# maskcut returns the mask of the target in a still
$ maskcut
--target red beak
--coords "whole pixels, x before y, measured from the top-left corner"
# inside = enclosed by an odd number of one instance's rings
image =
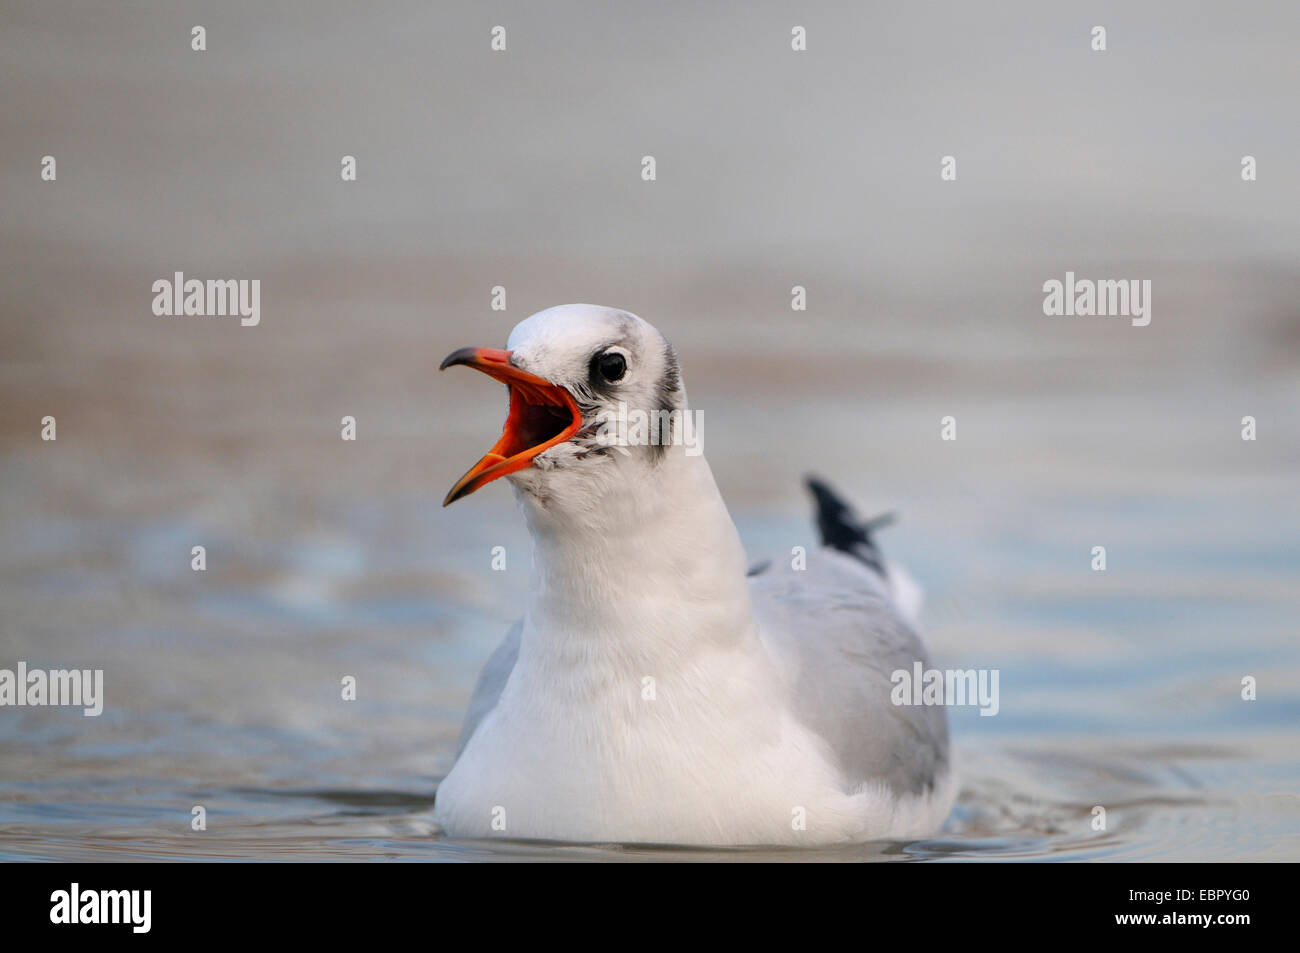
[[[509,389],[509,410],[501,438],[482,458],[459,479],[446,496],[444,506],[473,492],[487,483],[528,466],[540,453],[571,438],[582,427],[582,414],[570,393],[562,387],[519,369],[510,363],[511,351],[466,347],[453,352],[440,364],[440,370],[459,364],[470,366],[506,384]]]

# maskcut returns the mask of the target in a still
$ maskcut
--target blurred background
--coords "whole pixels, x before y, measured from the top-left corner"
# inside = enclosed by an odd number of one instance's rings
[[[505,394],[486,381],[435,370],[460,345],[501,346],[514,323],[551,304],[594,301],[639,313],[676,344],[712,468],[755,560],[816,543],[800,475],[819,471],[867,511],[899,512],[881,542],[928,590],[927,637],[937,666],[1000,669],[1001,713],[951,712],[964,792],[946,830],[931,840],[827,851],[826,858],[1300,859],[1300,506],[1300,217],[1300,8],[1293,3],[709,4],[494,3],[25,3],[0,2],[0,666],[104,668],[105,714],[94,720],[73,709],[0,709],[0,858],[659,858],[672,853],[463,843],[442,839],[428,818],[478,668],[524,605],[529,539],[504,483],[443,511],[442,494],[500,433]],[[154,317],[152,283],[178,270],[188,277],[261,279],[261,326],[243,329],[235,317]],[[1066,274],[1152,280],[1152,319],[1044,317],[1042,284]],[[190,571],[192,546],[207,547],[207,572]],[[339,440],[342,416],[357,418],[357,442]],[[208,831],[190,830],[192,806],[207,808]],[[1243,155],[1257,157],[1258,181],[1241,181]],[[357,157],[357,181],[340,180],[342,156]],[[192,26],[206,27],[207,52],[190,50]],[[956,157],[957,181],[940,181],[942,156]],[[806,27],[808,51],[791,52],[793,26]],[[1091,51],[1093,26],[1106,26],[1108,51]],[[57,442],[40,440],[43,416],[57,418]],[[957,418],[958,440],[938,439],[945,415]],[[493,26],[506,27],[507,51],[489,50]],[[42,156],[57,158],[57,181],[41,181]],[[807,311],[791,311],[792,286],[807,288]],[[357,677],[357,701],[339,699],[345,675]],[[1108,808],[1107,831],[1092,830],[1092,806]],[[491,547],[506,547],[507,570],[491,571]],[[1240,699],[1245,675],[1258,678],[1258,700]],[[657,181],[641,180],[644,155],[656,157]],[[1257,419],[1258,440],[1240,439],[1245,415]],[[1107,571],[1090,569],[1096,545],[1107,547]],[[507,289],[507,311],[490,308],[495,285]]]

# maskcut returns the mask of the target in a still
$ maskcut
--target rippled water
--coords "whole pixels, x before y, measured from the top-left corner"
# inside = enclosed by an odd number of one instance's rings
[[[266,485],[257,503],[213,488],[215,502],[142,520],[42,513],[61,491],[11,460],[6,465],[6,538],[16,542],[4,564],[7,655],[50,667],[70,662],[105,669],[107,708],[97,720],[66,710],[8,710],[0,723],[0,847],[7,858],[425,858],[542,857],[664,859],[672,850],[638,847],[568,847],[445,840],[430,821],[433,790],[449,763],[463,703],[477,668],[520,604],[527,571],[526,543],[503,488],[482,492],[466,507],[440,510],[436,494],[328,504],[306,491],[288,499]],[[888,533],[890,548],[933,584],[930,640],[940,665],[1001,669],[1001,711],[995,718],[957,710],[951,720],[964,790],[946,829],[931,839],[818,852],[827,859],[1011,858],[1296,859],[1299,842],[1297,653],[1290,625],[1296,552],[1283,549],[1249,558],[1228,552],[1196,559],[1199,568],[1161,564],[1185,544],[1156,532],[1175,522],[1170,503],[1146,502],[1124,516],[1125,561],[1145,568],[1094,576],[1078,553],[1053,557],[1052,531],[1022,525],[1023,539],[990,547],[986,536],[955,528],[936,536],[905,521]],[[756,553],[812,536],[792,492],[788,514],[738,507],[740,526]],[[188,569],[188,545],[205,540],[211,567],[202,575]],[[1258,675],[1261,700],[1248,704],[1237,697],[1240,674]],[[512,557],[505,572],[487,570],[489,548],[500,543]],[[359,700],[341,702],[338,681],[357,676]],[[188,830],[193,805],[207,808],[208,831]],[[1106,832],[1093,832],[1091,808],[1100,803],[1109,812]],[[737,855],[689,850],[691,858]]]
[[[783,58],[788,12],[682,11],[671,38],[650,23],[572,8],[563,17],[507,5],[513,51],[490,63],[459,37],[487,32],[469,8],[281,6],[273,23],[252,3],[210,15],[206,60],[170,46],[187,31],[143,4],[113,11],[62,3],[9,12],[1,40],[4,216],[0,246],[0,666],[104,668],[107,704],[99,719],[62,709],[0,709],[0,857],[7,859],[666,859],[1300,859],[1300,429],[1298,186],[1281,171],[1300,148],[1292,113],[1300,33],[1289,5],[1250,4],[1231,22],[1191,18],[1173,35],[1158,8],[1127,13],[1111,60],[1075,61],[1074,15],[1028,3],[999,13],[808,9],[815,49],[799,69]],[[448,841],[433,828],[430,808],[478,668],[523,605],[528,539],[503,485],[441,510],[441,495],[497,434],[505,400],[488,381],[435,373],[440,357],[462,344],[496,345],[532,309],[592,299],[638,311],[675,340],[717,479],[755,560],[814,542],[800,474],[821,471],[866,510],[900,513],[881,542],[927,588],[926,637],[939,667],[1000,669],[1000,714],[952,713],[962,795],[945,829],[928,840],[807,853]],[[1068,269],[1154,281],[1152,326],[1045,319],[1039,288]],[[262,279],[262,326],[153,318],[150,282],[175,271]],[[949,147],[963,155],[959,190],[936,195],[930,168]],[[1232,176],[1246,139],[1268,173],[1247,189]],[[637,159],[651,147],[662,153],[657,193],[640,189]],[[337,182],[337,155],[356,150],[362,175],[350,192]],[[59,155],[58,185],[35,181],[32,156]],[[512,295],[506,315],[488,309],[488,289],[504,281]],[[788,288],[808,284],[810,311],[792,317]],[[338,440],[341,415],[357,416],[359,441]],[[957,416],[959,440],[937,439],[942,416]],[[58,417],[58,441],[39,441],[43,415]],[[208,571],[190,571],[191,546],[207,547]],[[1241,416],[1257,417],[1259,440],[1239,439]],[[1107,546],[1107,572],[1090,571],[1093,546]],[[193,806],[207,808],[207,831],[189,829]],[[1245,675],[1258,678],[1258,700],[1240,698]],[[339,698],[346,675],[357,677],[357,701]],[[505,572],[489,568],[496,545],[509,554]]]

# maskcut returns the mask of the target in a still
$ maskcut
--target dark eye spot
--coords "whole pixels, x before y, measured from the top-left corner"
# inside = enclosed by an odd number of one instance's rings
[[[626,370],[626,360],[622,354],[614,351],[610,351],[596,355],[592,362],[594,371],[606,382],[617,382],[624,377]]]

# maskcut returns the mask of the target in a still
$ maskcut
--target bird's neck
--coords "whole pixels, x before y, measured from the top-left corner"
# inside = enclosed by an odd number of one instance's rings
[[[612,473],[581,513],[550,514],[538,505],[526,502],[525,509],[535,545],[532,587],[524,627],[525,653],[562,653],[570,657],[620,658],[634,663],[713,649],[729,650],[753,639],[744,549],[705,460],[672,447],[642,478],[627,482],[628,473]],[[619,471],[633,462],[617,461]]]

